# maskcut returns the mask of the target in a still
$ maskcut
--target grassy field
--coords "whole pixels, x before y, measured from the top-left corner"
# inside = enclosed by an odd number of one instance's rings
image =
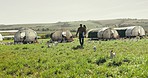
[[[104,78],[108,77],[119,78],[148,78],[148,41],[147,39],[135,40],[136,39],[128,40],[130,39],[122,40],[100,41],[91,41],[85,40],[85,44],[83,49],[78,47],[79,46],[78,39],[75,39],[75,41],[70,43],[59,43],[57,46],[53,44],[50,48],[48,48],[46,43],[47,39],[45,40],[39,40],[40,44],[28,44],[22,45],[24,44],[10,45],[0,45],[0,78],[42,78],[94,78]],[[112,49],[116,54],[116,55],[112,60],[110,57],[110,53],[109,53]],[[97,49],[95,53],[93,47],[96,45]]]

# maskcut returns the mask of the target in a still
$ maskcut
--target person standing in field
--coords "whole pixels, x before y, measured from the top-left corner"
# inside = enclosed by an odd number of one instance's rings
[[[85,29],[85,35],[86,33],[86,25],[83,25],[83,26]],[[83,36],[86,38],[86,35]],[[83,32],[83,34],[84,34],[84,33]]]
[[[79,41],[82,48],[84,44],[84,37],[86,33],[86,30],[83,26],[82,28],[82,24],[79,25],[81,26],[77,29],[76,36],[77,37],[78,32],[79,34]]]

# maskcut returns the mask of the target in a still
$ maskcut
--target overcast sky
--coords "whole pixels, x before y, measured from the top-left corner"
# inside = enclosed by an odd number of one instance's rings
[[[148,0],[0,0],[0,24],[16,24],[35,23],[52,23],[60,21],[65,22],[63,21],[67,21],[92,20],[100,20],[122,18],[134,18],[147,19],[148,17]]]

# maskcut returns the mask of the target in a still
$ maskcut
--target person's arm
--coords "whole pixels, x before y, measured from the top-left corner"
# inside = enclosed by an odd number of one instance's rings
[[[76,34],[76,38],[78,33],[79,29],[79,28],[78,27]]]
[[[84,32],[85,32],[85,36],[86,34],[86,28]]]

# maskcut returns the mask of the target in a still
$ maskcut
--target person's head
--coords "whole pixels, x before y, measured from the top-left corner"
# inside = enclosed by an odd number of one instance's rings
[[[87,26],[83,25],[84,28],[87,28],[85,27]]]
[[[82,27],[82,24],[80,24],[80,27]]]

